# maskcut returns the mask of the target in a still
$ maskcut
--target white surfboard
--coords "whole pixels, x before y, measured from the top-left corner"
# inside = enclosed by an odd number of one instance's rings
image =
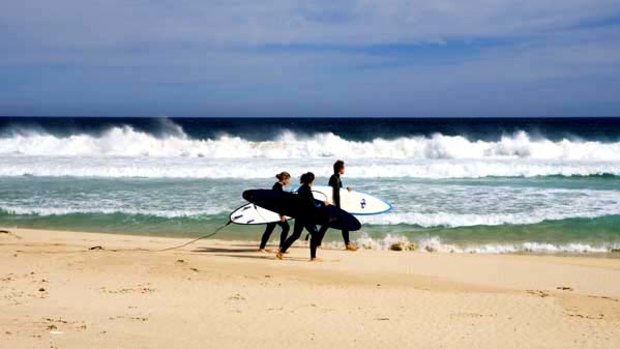
[[[378,198],[368,194],[355,191],[348,192],[345,188],[341,188],[340,192],[341,198],[341,208],[354,215],[372,215],[384,213],[392,209],[390,204]],[[263,224],[280,221],[280,215],[274,212],[262,208],[251,203],[249,203],[238,208],[230,214],[230,219],[233,223],[245,225],[254,225]],[[333,205],[332,194],[332,188],[328,186],[313,186],[312,189],[314,198],[318,200],[327,201]]]
[[[255,225],[276,222],[280,221],[280,216],[278,213],[262,208],[251,203],[245,205],[240,207],[234,211],[230,215],[230,221],[237,224],[248,225]]]
[[[340,203],[342,209],[354,215],[374,215],[384,213],[392,209],[391,205],[383,200],[369,194],[355,191],[354,190],[349,192],[346,188],[340,188]],[[334,204],[332,193],[333,188],[329,186],[312,186],[312,189],[315,199],[328,201],[330,204]]]

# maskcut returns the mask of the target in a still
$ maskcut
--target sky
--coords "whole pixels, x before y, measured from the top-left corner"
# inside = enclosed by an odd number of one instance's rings
[[[475,117],[620,116],[620,1],[616,0],[439,0],[429,1],[379,0],[282,1],[186,0],[22,0],[0,2],[0,115],[22,116],[310,117]]]

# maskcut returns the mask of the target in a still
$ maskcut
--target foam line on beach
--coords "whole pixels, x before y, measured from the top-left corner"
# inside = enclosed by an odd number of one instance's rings
[[[441,238],[434,236],[417,240],[411,240],[406,237],[401,235],[388,234],[382,238],[372,238],[367,236],[363,236],[356,239],[356,243],[366,249],[379,250],[397,249],[429,252],[452,253],[504,254],[507,253],[535,253],[552,254],[563,253],[576,254],[609,253],[620,250],[620,243],[594,243],[576,242],[554,243],[530,241],[509,243],[481,243],[477,244],[471,243],[458,244],[454,243],[445,243]],[[335,247],[340,247],[341,242],[332,242],[331,245]]]

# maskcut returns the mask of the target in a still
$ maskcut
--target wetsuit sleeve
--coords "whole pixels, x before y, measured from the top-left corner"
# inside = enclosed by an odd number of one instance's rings
[[[283,192],[283,186],[278,182],[277,182],[273,185],[272,190],[279,192]],[[279,212],[277,213],[281,215],[279,216],[285,216],[281,213]]]

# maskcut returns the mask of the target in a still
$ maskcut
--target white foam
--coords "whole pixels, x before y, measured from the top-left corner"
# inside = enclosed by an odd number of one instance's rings
[[[272,178],[274,170],[286,169],[296,177],[310,169],[317,174],[323,173],[327,174],[331,173],[330,165],[333,159],[284,159],[280,160],[268,159],[220,159],[163,157],[159,158],[149,157],[41,156],[27,156],[11,154],[0,156],[0,176],[21,176],[25,175],[42,176],[109,177],[113,178],[130,177],[161,178]],[[563,176],[585,176],[607,174],[620,176],[620,163],[610,162],[583,162],[520,160],[477,160],[473,161],[459,160],[425,160],[421,161],[373,159],[361,160],[348,160],[347,178],[425,178],[429,179],[458,178],[507,177]]]
[[[288,131],[269,141],[252,141],[237,137],[224,135],[214,139],[192,139],[179,128],[164,137],[159,137],[125,126],[111,128],[100,135],[78,134],[62,137],[34,131],[19,132],[0,138],[0,154],[18,154],[30,156],[84,156],[141,157],[182,157],[229,158],[296,159],[341,157],[349,159],[406,159],[413,160],[436,159],[522,159],[586,161],[607,161],[620,162],[620,142],[608,143],[564,139],[556,142],[544,139],[532,139],[525,131],[503,137],[497,142],[472,141],[460,136],[449,136],[436,134],[431,137],[411,137],[388,140],[378,138],[368,142],[349,141],[331,133],[319,133],[308,137],[297,135]]]
[[[399,244],[402,246],[417,246],[416,251],[429,252],[452,253],[469,253],[492,254],[517,253],[575,253],[579,254],[596,253],[607,253],[620,248],[620,244],[616,243],[598,244],[592,244],[576,242],[557,244],[537,242],[503,243],[481,244],[466,244],[462,246],[455,244],[443,243],[439,237],[431,237],[415,241],[411,241],[405,237],[400,235],[387,234],[385,237],[377,239],[370,238],[366,233],[355,241],[358,245],[368,249],[383,250],[388,250],[395,244]],[[333,244],[337,245],[340,243],[336,242]]]
[[[574,212],[563,214],[555,213],[551,211],[546,214],[534,215],[525,213],[510,215],[493,214],[487,215],[464,215],[443,213],[439,214],[420,214],[416,213],[394,214],[388,214],[373,216],[357,216],[362,224],[387,225],[403,224],[420,226],[425,228],[440,227],[452,228],[478,226],[494,226],[508,224],[517,225],[536,224],[544,221],[559,220],[571,218],[596,218],[619,213],[613,210],[595,210],[591,212]],[[142,209],[111,207],[66,207],[18,206],[6,204],[0,207],[0,211],[15,215],[58,216],[76,214],[113,214],[142,215],[166,218],[199,218],[230,213],[231,209],[210,207],[198,210],[194,209]]]
[[[620,142],[604,143],[591,141],[565,140],[554,142],[545,139],[535,140],[524,132],[502,137],[498,142],[472,141],[460,136],[435,135],[431,137],[413,137],[390,140],[376,139],[366,142],[349,141],[331,133],[322,133],[304,137],[286,131],[273,140],[260,142],[229,136],[201,140],[189,138],[178,126],[162,138],[127,127],[112,127],[100,135],[78,134],[62,137],[31,130],[0,136],[0,176],[33,175],[38,176],[121,177],[179,178],[266,178],[272,176],[274,169],[286,168],[290,172],[298,174],[311,170],[331,173],[329,166],[335,158],[348,159],[347,176],[351,178],[403,177],[426,178],[466,178],[520,176],[524,177],[558,175],[567,176],[583,176],[608,174],[620,176]]]
[[[146,209],[109,208],[95,208],[73,207],[29,207],[11,206],[7,205],[0,207],[0,212],[4,212],[13,215],[51,216],[58,216],[78,214],[106,214],[110,215],[115,214],[138,215],[151,216],[165,218],[190,218],[203,219],[208,216],[225,213],[229,211],[209,209],[201,210],[168,210]]]
[[[520,225],[536,224],[546,221],[554,221],[573,218],[597,218],[620,213],[615,204],[613,207],[607,207],[596,209],[590,209],[587,207],[575,207],[573,211],[569,212],[551,209],[539,212],[523,212],[511,214],[505,213],[467,214],[445,213],[418,213],[414,212],[402,213],[397,213],[372,216],[362,216],[358,217],[362,224],[387,225],[397,225],[402,224],[411,225],[415,225],[426,228],[437,227],[448,227],[446,228],[481,226]]]

